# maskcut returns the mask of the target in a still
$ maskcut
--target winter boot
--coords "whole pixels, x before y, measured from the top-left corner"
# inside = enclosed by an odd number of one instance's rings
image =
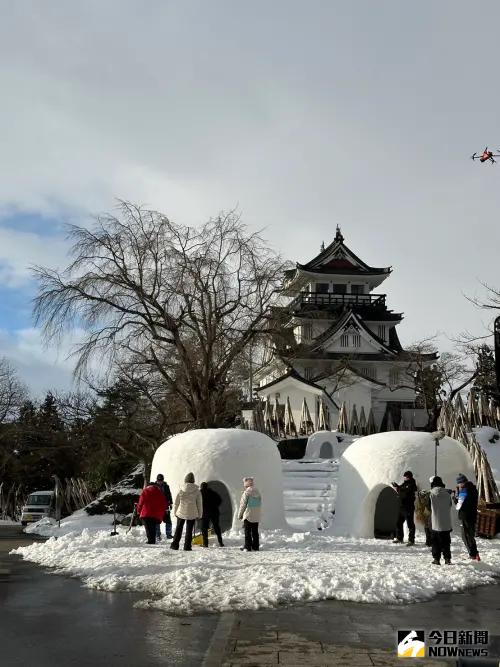
[[[432,562],[432,564],[436,565],[440,565],[440,561],[436,559],[435,558]]]
[[[415,546],[415,542],[413,541],[408,541],[407,545],[406,546],[408,547]]]
[[[452,564],[450,559],[445,559],[445,563],[446,565],[450,565]]]

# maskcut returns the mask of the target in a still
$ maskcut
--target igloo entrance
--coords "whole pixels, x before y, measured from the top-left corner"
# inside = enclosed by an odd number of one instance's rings
[[[398,496],[390,486],[384,486],[381,490],[376,501],[374,516],[374,537],[380,539],[389,539],[394,536],[400,511],[400,501]]]
[[[209,489],[210,488],[220,496],[222,501],[220,507],[220,523],[221,531],[224,532],[231,529],[233,521],[233,509],[229,490],[223,482],[217,480],[208,482]]]
[[[323,442],[320,449],[319,458],[324,459],[332,459],[334,458],[333,447],[331,443],[329,442]]]

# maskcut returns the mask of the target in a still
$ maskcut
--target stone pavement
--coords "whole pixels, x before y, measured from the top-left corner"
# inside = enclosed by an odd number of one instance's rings
[[[488,586],[454,594],[441,594],[429,602],[401,605],[380,605],[335,601],[329,601],[288,608],[251,612],[241,612],[233,615],[227,627],[226,640],[217,660],[211,664],[225,667],[274,665],[327,666],[333,665],[358,667],[372,665],[419,665],[423,667],[430,665],[457,665],[456,660],[420,659],[404,659],[403,663],[396,656],[397,630],[425,629],[488,630],[490,634],[490,658],[497,658],[487,662],[475,661],[476,665],[497,665],[500,654],[500,588]]]

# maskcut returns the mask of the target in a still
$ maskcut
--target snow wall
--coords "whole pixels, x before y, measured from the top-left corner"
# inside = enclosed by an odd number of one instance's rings
[[[225,485],[230,495],[233,514],[232,528],[239,529],[242,525],[237,516],[240,499],[243,488],[242,477],[251,476],[255,478],[255,484],[262,494],[262,516],[260,527],[267,529],[283,529],[287,527],[284,514],[284,508],[281,458],[276,444],[271,438],[259,432],[249,430],[229,429],[198,429],[175,435],[169,439],[156,450],[152,464],[151,479],[155,480],[158,473],[163,474],[171,489],[174,498],[184,481],[185,476],[189,471],[194,473],[196,483],[218,481]]]
[[[430,434],[410,431],[395,431],[367,436],[359,439],[346,449],[340,461],[335,517],[333,528],[334,533],[339,536],[374,537],[374,520],[376,503],[380,492],[394,481],[400,484],[403,480],[403,472],[407,470],[412,471],[419,489],[430,489],[429,479],[434,473],[434,440]],[[438,449],[438,473],[442,478],[447,488],[456,489],[456,476],[460,473],[465,474],[471,481],[475,481],[473,466],[469,455],[463,444],[446,436],[440,442]],[[454,509],[452,516],[457,515]]]

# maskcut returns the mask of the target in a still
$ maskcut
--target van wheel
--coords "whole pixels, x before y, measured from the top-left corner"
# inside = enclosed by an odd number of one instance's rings
[[[27,526],[28,522],[25,521],[21,521],[21,525],[24,527],[25,526]]]

